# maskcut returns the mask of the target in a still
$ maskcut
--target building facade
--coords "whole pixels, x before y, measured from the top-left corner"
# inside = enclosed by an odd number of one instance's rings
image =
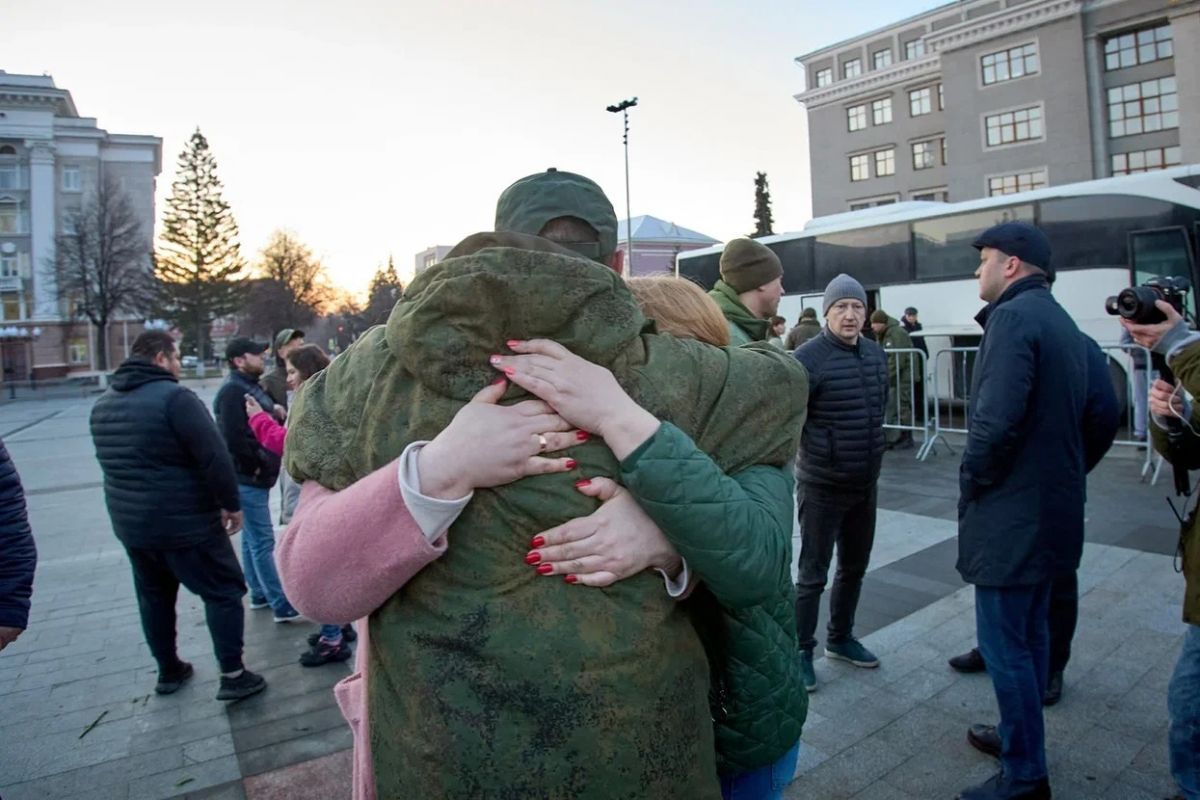
[[[128,198],[144,230],[147,243],[146,269],[151,269],[149,245],[153,242],[155,181],[161,170],[161,139],[156,136],[113,134],[99,128],[96,119],[80,116],[69,91],[56,87],[52,77],[0,73],[0,332],[5,380],[45,379],[95,371],[98,343],[93,325],[75,316],[69,298],[59,296],[52,266],[56,240],[64,231],[64,221],[86,204],[101,180],[113,177]],[[109,326],[109,365],[119,362],[132,338],[141,331],[141,320],[119,319]]]
[[[1200,0],[961,0],[797,58],[805,73],[806,90],[795,97],[806,108],[809,128],[813,213],[819,216],[905,200],[960,201],[1200,161]]]
[[[676,256],[682,252],[710,246],[719,242],[716,239],[653,216],[642,215],[632,218],[630,227],[632,231],[632,260],[627,252],[626,219],[619,220],[617,233],[618,241],[617,248],[622,254],[624,270],[627,277],[636,277],[674,272]]]
[[[419,274],[431,266],[445,259],[453,246],[436,245],[417,253],[414,258],[414,274]]]

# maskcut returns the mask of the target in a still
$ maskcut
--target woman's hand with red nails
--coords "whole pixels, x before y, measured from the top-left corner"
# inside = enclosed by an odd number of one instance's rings
[[[673,578],[682,568],[681,558],[653,521],[644,512],[630,493],[608,478],[597,478],[576,483],[577,491],[602,501],[601,507],[587,517],[578,518],[538,534],[543,541],[537,548],[539,575],[573,575],[577,585],[604,587],[650,568],[661,569]]]

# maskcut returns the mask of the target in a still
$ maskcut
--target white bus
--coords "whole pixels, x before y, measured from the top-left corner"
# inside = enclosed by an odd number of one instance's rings
[[[976,346],[982,332],[973,319],[982,306],[973,275],[979,258],[971,243],[984,229],[1003,221],[1022,220],[1037,224],[1050,239],[1057,276],[1052,293],[1085,332],[1102,344],[1117,342],[1120,332],[1117,321],[1103,310],[1106,298],[1131,285],[1159,275],[1184,276],[1197,287],[1196,264],[1200,257],[1200,164],[1153,172],[1091,181],[960,203],[904,202],[812,219],[802,231],[761,238],[782,260],[785,295],[778,311],[792,326],[805,306],[816,306],[820,318],[821,295],[827,282],[842,271],[857,278],[867,290],[870,309],[881,308],[897,319],[909,305],[918,309],[929,353],[951,346]],[[675,273],[709,288],[718,279],[721,245],[679,254]],[[1125,363],[1113,371],[1119,397],[1124,397]],[[1196,316],[1196,290],[1188,296],[1188,313]]]

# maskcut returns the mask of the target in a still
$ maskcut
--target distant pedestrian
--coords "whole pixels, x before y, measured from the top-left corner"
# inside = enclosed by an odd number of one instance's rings
[[[1092,344],[1053,298],[1048,287],[1053,275],[1049,242],[1039,228],[1015,221],[987,229],[974,243],[981,259],[977,272],[980,298],[989,303],[976,318],[984,331],[972,380],[968,434],[960,470],[958,569],[964,580],[976,586],[976,636],[998,700],[1001,771],[984,783],[961,792],[962,800],[1012,800],[1050,797],[1042,707],[1049,675],[1048,619],[1052,580],[1078,568],[1083,546],[1087,454],[1098,449],[1106,426],[1092,423],[1115,403],[1109,381],[1091,381]]]
[[[269,491],[280,473],[280,456],[266,449],[259,443],[249,425],[245,405],[246,397],[253,397],[267,413],[274,414],[275,403],[260,386],[259,379],[264,369],[264,354],[268,345],[242,337],[236,337],[227,344],[225,354],[230,370],[228,378],[218,391],[214,403],[216,421],[233,461],[244,518],[242,543],[243,567],[251,596],[251,609],[272,607],[275,622],[290,622],[300,616],[287,600],[279,580],[274,559],[275,542],[268,501]]]
[[[830,616],[825,651],[827,657],[867,668],[877,667],[880,661],[853,636],[854,617],[873,546],[876,521],[877,482],[885,446],[883,425],[888,388],[886,359],[881,348],[861,335],[866,319],[866,293],[859,281],[842,273],[829,282],[822,301],[827,324],[822,333],[797,349],[794,356],[807,368],[810,380],[808,414],[803,430],[799,461],[801,546],[796,606],[799,653],[806,687],[810,692],[818,688],[812,661],[820,603],[836,544],[837,566],[830,601]]]
[[[275,363],[273,369],[266,373],[260,380],[262,387],[276,404],[274,418],[281,423],[286,421],[290,386],[287,380],[287,356],[298,348],[305,345],[305,335],[302,330],[285,328],[276,335],[272,349]],[[279,524],[284,527],[289,523],[300,495],[300,487],[285,471],[281,469],[278,484],[281,498]]]
[[[241,529],[242,515],[235,471],[217,428],[199,398],[177,382],[181,367],[175,341],[164,331],[147,331],[134,340],[130,358],[115,371],[109,389],[94,403],[89,427],[103,474],[105,499],[114,531],[129,556],[145,637],[159,668],[156,693],[173,694],[194,674],[192,665],[179,659],[176,648],[176,599],[180,584],[201,597],[221,676],[217,700],[237,700],[264,690],[266,681],[242,666],[244,615],[241,599],[247,590],[229,537]]]
[[[717,303],[728,322],[732,346],[767,340],[770,332],[769,318],[776,314],[783,293],[782,282],[783,268],[778,256],[766,246],[749,238],[736,238],[726,244],[720,258],[720,278],[709,294]]]
[[[918,319],[918,310],[911,306],[906,308],[900,323],[905,332],[909,334],[912,344],[928,356],[927,344],[924,336],[913,336],[924,329]]]
[[[889,396],[885,424],[893,425],[916,426],[914,411],[917,391],[916,387],[921,381],[921,371],[912,353],[898,353],[886,352],[892,350],[910,350],[914,347],[912,341],[896,319],[892,318],[882,309],[877,309],[870,317],[871,327],[876,336],[877,343],[885,350],[888,367],[888,388]],[[914,446],[912,430],[887,429],[885,436],[888,449],[908,449]]]
[[[781,316],[775,315],[770,318],[770,326],[767,341],[783,349],[783,338],[787,332],[786,323],[786,319]]]
[[[803,310],[797,323],[787,334],[784,344],[784,349],[789,352],[793,352],[798,347],[821,332],[821,325],[817,318],[816,308],[808,307]]]
[[[15,641],[27,627],[37,555],[36,549],[28,519],[24,492],[18,473],[4,444],[0,440],[0,650]]]
[[[310,649],[300,656],[300,665],[308,667],[314,667],[348,660],[352,654],[348,644],[357,638],[353,626],[347,624],[322,624],[320,631],[309,637]],[[286,360],[288,387],[291,391],[298,391],[304,382],[328,366],[331,360],[317,344],[305,344],[289,350]],[[245,404],[250,426],[260,444],[277,455],[282,456],[287,428],[265,411],[253,397],[246,397]],[[286,470],[281,470],[281,478],[287,475]]]

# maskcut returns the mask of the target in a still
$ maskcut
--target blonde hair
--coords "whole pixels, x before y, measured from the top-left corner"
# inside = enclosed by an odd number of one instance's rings
[[[638,305],[645,316],[656,321],[658,332],[682,338],[689,338],[717,346],[727,346],[730,342],[729,328],[724,316],[715,301],[706,294],[698,285],[686,279],[666,275],[629,278],[627,283]]]

